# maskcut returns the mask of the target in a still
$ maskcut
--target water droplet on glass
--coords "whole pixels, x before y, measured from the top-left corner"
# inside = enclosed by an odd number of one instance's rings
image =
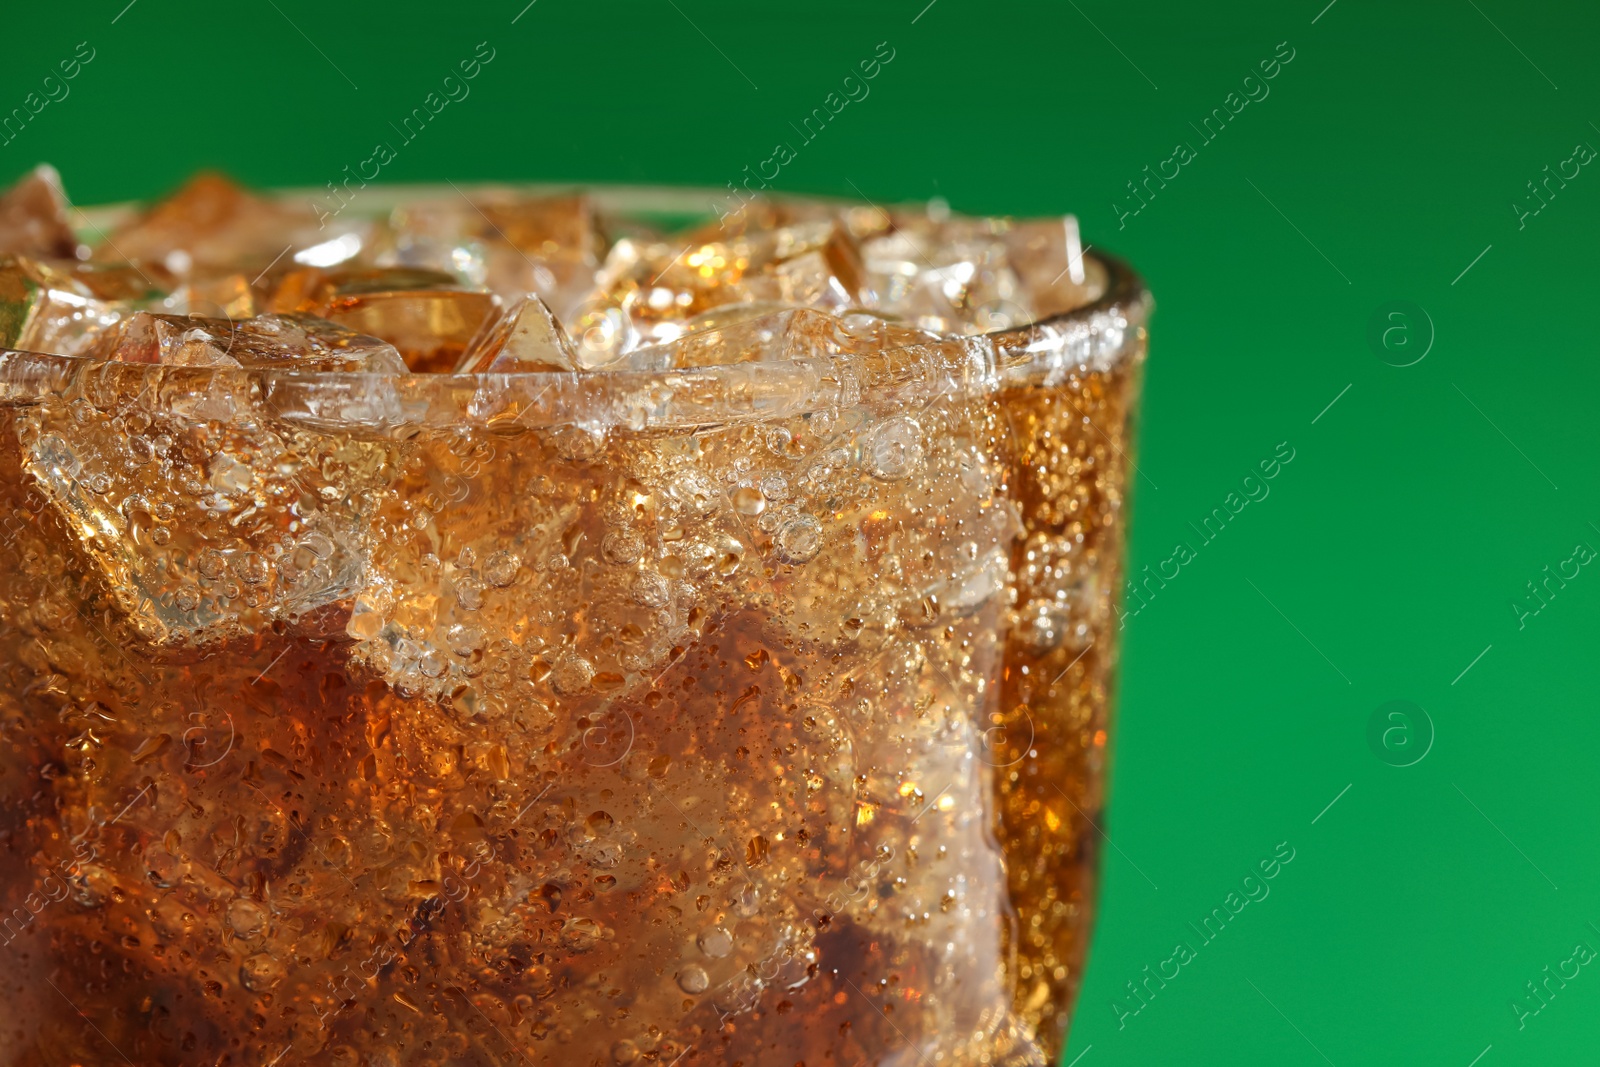
[[[248,899],[237,899],[230,905],[227,915],[229,926],[238,937],[249,939],[260,933],[265,923],[265,913],[261,907]]]
[[[685,993],[696,994],[703,993],[710,985],[709,975],[701,966],[691,964],[682,969],[678,975],[677,980],[680,987]]]
[[[698,946],[707,956],[718,959],[727,957],[732,951],[733,941],[728,931],[720,927],[712,927],[701,934],[697,940]]]

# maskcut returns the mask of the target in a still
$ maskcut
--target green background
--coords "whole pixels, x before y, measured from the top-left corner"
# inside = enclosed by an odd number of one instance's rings
[[[1522,626],[1511,604],[1582,541],[1597,546],[1594,301],[1600,176],[1587,167],[1522,226],[1510,204],[1583,141],[1600,145],[1599,13],[1590,5],[1494,0],[1114,4],[1104,0],[1029,5],[952,0],[755,6],[707,0],[481,2],[456,4],[99,0],[66,13],[41,5],[8,9],[0,111],[16,106],[82,40],[96,58],[0,155],[3,178],[48,159],[81,204],[158,194],[201,166],[219,166],[259,185],[319,186],[357,163],[482,40],[496,59],[386,170],[382,180],[568,179],[722,185],[765,157],[882,40],[896,53],[870,88],[780,173],[778,188],[889,200],[942,196],[963,212],[1080,214],[1087,240],[1133,260],[1157,294],[1135,502],[1134,570],[1190,541],[1198,555],[1127,625],[1103,906],[1067,1060],[1089,1067],[1151,1063],[1537,1065],[1592,1061],[1600,1029],[1600,973],[1587,966],[1521,1027],[1510,1004],[1583,941],[1600,949],[1596,681],[1600,580],[1585,569]],[[1119,1022],[1110,1002],[1192,930],[1281,841],[1295,860],[1142,1011]],[[1436,736],[1419,763],[1392,767],[1368,741],[1368,720],[1392,699],[1422,706]],[[1191,129],[1282,42],[1295,57],[1211,145]],[[1209,545],[1191,530],[1284,441],[1295,460]],[[1112,203],[1184,139],[1199,153],[1139,214],[1120,221]],[[1390,338],[1428,355],[1413,365],[1368,343],[1368,320],[1392,300],[1420,305]]]

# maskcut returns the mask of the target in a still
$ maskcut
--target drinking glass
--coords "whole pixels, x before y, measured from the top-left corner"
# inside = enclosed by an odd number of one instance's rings
[[[882,1064],[1049,1064],[1060,1052],[1090,930],[1115,667],[1129,463],[1150,300],[1134,273],[1111,257],[1078,258],[1054,314],[986,335],[759,362],[551,373],[386,375],[158,366],[0,353],[0,880],[1,1060],[16,1067],[143,1065]],[[705,202],[679,193],[600,190],[609,208],[656,218]]]

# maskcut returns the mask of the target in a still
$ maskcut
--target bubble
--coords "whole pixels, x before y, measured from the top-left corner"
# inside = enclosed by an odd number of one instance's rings
[[[465,610],[475,611],[481,608],[483,603],[484,588],[482,583],[474,578],[468,577],[455,582],[455,593],[458,604]]]
[[[763,984],[760,980],[749,974],[743,974],[732,982],[721,987],[713,1005],[719,1010],[729,1014],[743,1013],[750,1010],[756,1005],[762,992]]]
[[[702,471],[692,470],[680,474],[674,481],[669,490],[670,495],[683,508],[693,514],[703,515],[709,513],[715,506],[717,491],[711,480]]]
[[[1008,329],[1017,326],[1024,325],[1032,321],[1033,315],[1016,302],[1003,299],[996,299],[980,306],[973,312],[973,321],[980,331],[985,332]]]
[[[612,1048],[612,1057],[615,1063],[624,1066],[637,1062],[641,1054],[637,1045],[631,1040],[623,1039],[615,1043]]]
[[[521,560],[513,553],[501,551],[493,554],[485,561],[483,575],[490,584],[501,588],[508,587],[514,582],[521,567]]]
[[[606,308],[591,311],[579,317],[569,331],[577,342],[579,363],[586,368],[601,367],[613,361],[637,344],[638,336],[627,313],[620,308]]]
[[[623,855],[623,846],[613,842],[588,849],[583,856],[590,865],[596,868],[607,869],[612,869],[620,865]]]
[[[779,554],[786,563],[801,564],[811,561],[819,553],[822,543],[822,527],[816,519],[808,515],[800,515],[786,521],[779,527],[776,537]]]
[[[779,502],[787,499],[790,494],[788,482],[781,474],[769,474],[760,481],[760,490],[767,500],[774,502]]]
[[[635,563],[644,553],[644,544],[641,538],[629,531],[615,530],[605,535],[601,543],[601,551],[605,558],[614,564],[625,565]]]
[[[204,552],[200,557],[198,565],[200,572],[204,577],[214,580],[221,577],[226,567],[226,560],[222,553],[213,548]]]
[[[731,536],[723,535],[717,538],[713,547],[716,554],[714,566],[720,577],[729,578],[739,569],[745,554],[744,544]]]
[[[479,629],[457,623],[450,625],[446,631],[446,641],[453,652],[462,657],[469,657],[483,646],[483,634]]]
[[[682,969],[677,976],[678,985],[685,993],[698,994],[705,992],[709,987],[710,983],[709,974],[700,966],[691,964]]]
[[[270,570],[267,560],[259,552],[249,551],[240,555],[234,565],[235,572],[241,580],[250,585],[260,585],[266,583],[270,575]]]
[[[639,575],[634,583],[632,592],[635,600],[643,606],[658,609],[667,606],[670,601],[670,587],[667,578],[657,573],[648,572]]]
[[[429,648],[418,658],[417,669],[427,678],[439,678],[444,674],[447,668],[447,663],[444,656],[438,649]]]
[[[578,656],[565,656],[552,667],[550,678],[552,686],[558,694],[569,696],[580,694],[589,688],[594,676],[594,668],[588,661]]]
[[[884,422],[872,435],[868,459],[871,472],[881,480],[900,480],[913,473],[920,467],[923,457],[920,426],[908,418],[898,417]]]
[[[724,958],[731,954],[733,947],[733,940],[729,932],[721,927],[712,927],[701,934],[697,940],[698,946],[703,953],[712,958],[719,959]]]

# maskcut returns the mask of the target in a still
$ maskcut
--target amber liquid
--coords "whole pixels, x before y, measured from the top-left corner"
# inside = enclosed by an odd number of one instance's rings
[[[247,415],[147,413],[148,398],[92,388],[5,416],[0,465],[1,899],[0,1062],[16,1066],[673,1064],[1044,1064],[1057,1055],[1082,965],[1092,906],[1113,667],[1126,463],[1138,360],[1113,369],[983,400],[941,400],[911,413],[858,409],[681,434],[590,436],[510,427],[390,440],[327,435]]]

